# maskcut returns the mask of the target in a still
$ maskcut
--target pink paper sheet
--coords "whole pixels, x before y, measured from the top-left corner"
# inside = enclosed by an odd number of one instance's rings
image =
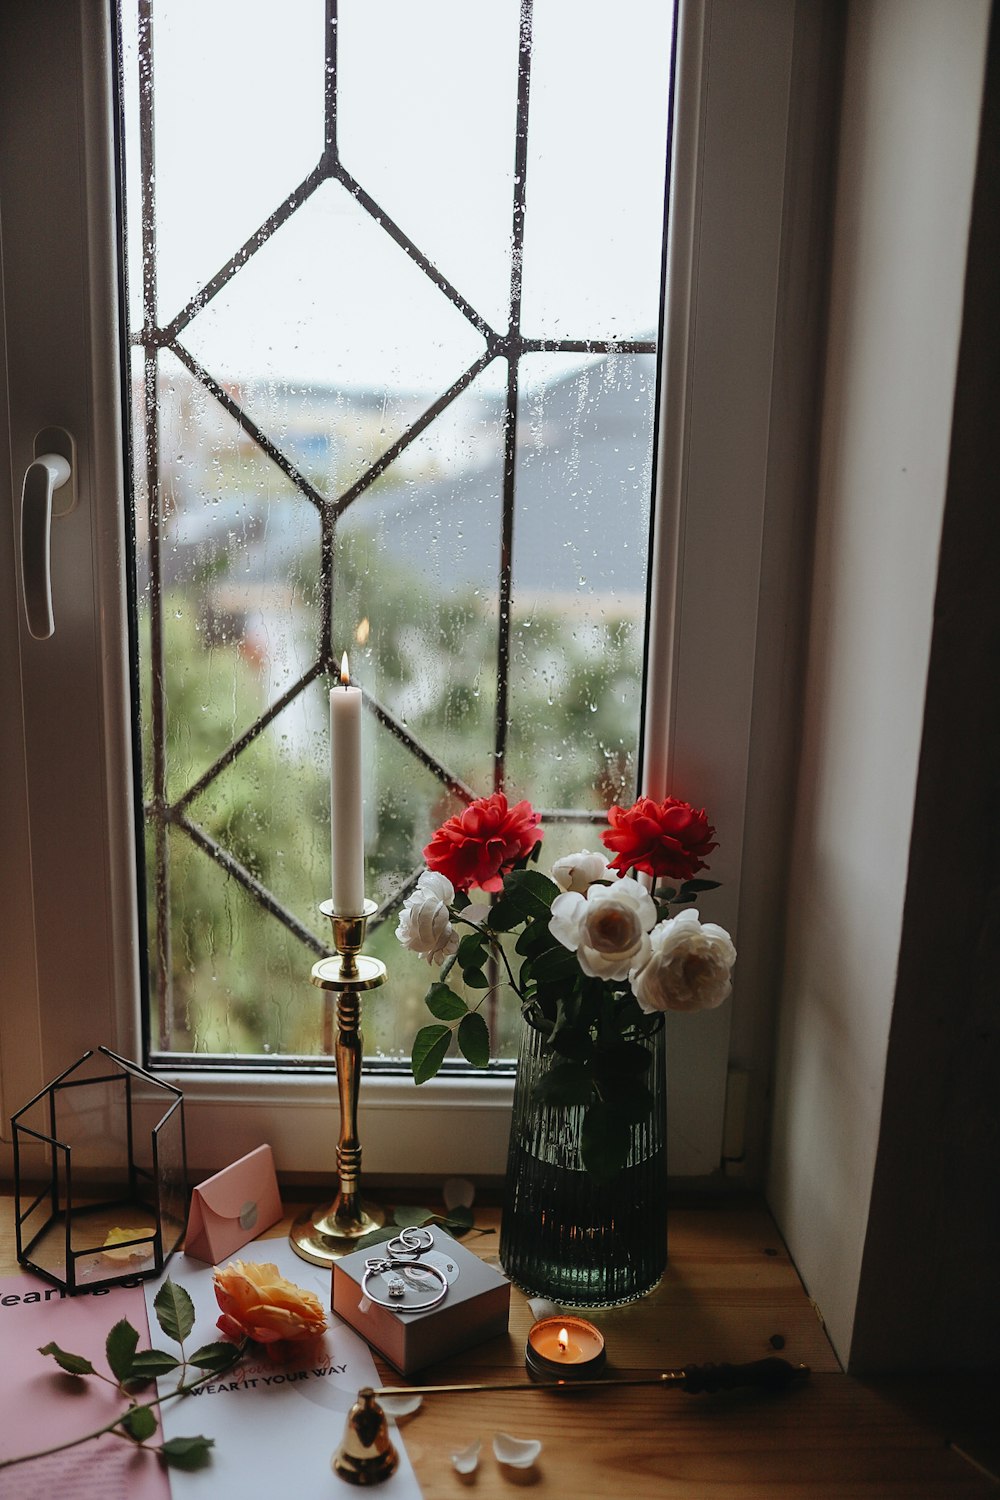
[[[36,1351],[52,1340],[64,1350],[87,1357],[102,1374],[111,1375],[104,1355],[105,1340],[113,1324],[124,1317],[140,1332],[139,1348],[149,1347],[148,1326],[142,1287],[116,1288],[70,1298],[33,1275],[0,1278],[0,1460],[19,1456],[86,1433],[111,1420],[124,1406],[114,1389],[93,1376],[77,1378],[61,1372],[53,1359]],[[170,1500],[168,1476],[153,1453],[137,1452],[132,1444],[106,1434],[101,1438],[48,1457],[0,1471],[0,1500],[48,1500],[61,1495],[77,1500]]]

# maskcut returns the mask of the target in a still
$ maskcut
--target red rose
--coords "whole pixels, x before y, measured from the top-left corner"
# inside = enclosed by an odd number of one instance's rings
[[[541,818],[526,800],[509,809],[504,793],[496,793],[489,797],[477,799],[462,812],[447,820],[437,831],[423,853],[428,868],[446,876],[458,892],[476,886],[486,891],[502,890],[502,878],[518,861],[529,854],[543,836],[537,826]]]
[[[610,829],[602,835],[603,843],[617,855],[609,864],[622,875],[630,869],[643,871],[655,878],[664,876],[681,881],[692,878],[697,871],[706,867],[704,857],[719,846],[712,839],[715,829],[709,824],[704,810],[696,811],[688,803],[669,797],[659,804],[649,798],[641,797],[628,811],[613,805],[608,814]]]

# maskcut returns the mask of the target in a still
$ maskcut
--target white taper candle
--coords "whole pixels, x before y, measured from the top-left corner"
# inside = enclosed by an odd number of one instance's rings
[[[335,914],[343,916],[360,916],[364,908],[364,866],[361,719],[362,697],[361,690],[350,685],[348,660],[345,652],[342,663],[340,684],[330,691],[331,751],[331,818],[332,896]]]

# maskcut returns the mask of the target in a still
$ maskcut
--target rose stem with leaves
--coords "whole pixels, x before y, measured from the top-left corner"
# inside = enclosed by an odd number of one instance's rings
[[[204,1346],[187,1358],[182,1344],[194,1325],[194,1306],[187,1292],[167,1278],[153,1302],[161,1330],[180,1347],[180,1360],[166,1352],[153,1349],[136,1353],[139,1333],[125,1318],[116,1323],[107,1336],[105,1352],[114,1380],[98,1372],[87,1358],[64,1351],[52,1341],[38,1351],[54,1358],[61,1369],[77,1378],[92,1375],[115,1387],[130,1404],[127,1410],[97,1430],[29,1454],[0,1461],[0,1470],[59,1452],[111,1433],[145,1448],[158,1427],[153,1408],[187,1395],[212,1378],[233,1368],[242,1356],[247,1343],[218,1342]],[[213,1440],[199,1436],[173,1438],[152,1449],[168,1466],[188,1470],[202,1468],[209,1460]],[[141,1404],[130,1401],[129,1386],[146,1382],[179,1369],[182,1382],[171,1392]],[[184,1373],[192,1366],[202,1372],[194,1381],[183,1383]]]

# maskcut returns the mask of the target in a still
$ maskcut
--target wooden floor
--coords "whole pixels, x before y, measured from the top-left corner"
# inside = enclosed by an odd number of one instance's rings
[[[752,1207],[675,1209],[670,1220],[670,1265],[658,1290],[639,1304],[590,1315],[605,1333],[611,1373],[632,1374],[698,1362],[748,1361],[776,1353],[812,1369],[805,1387],[776,1396],[740,1391],[713,1396],[690,1396],[669,1388],[447,1395],[425,1398],[422,1409],[403,1424],[402,1435],[428,1500],[509,1498],[518,1487],[563,1500],[824,1500],[973,1500],[998,1494],[998,1485],[962,1451],[981,1457],[997,1383],[917,1380],[862,1382],[844,1376],[766,1211]],[[420,1374],[422,1383],[522,1378],[523,1352],[531,1316],[523,1295],[513,1292],[509,1334]],[[498,1430],[543,1441],[538,1464],[524,1472],[500,1468],[492,1454],[491,1439]],[[457,1475],[449,1455],[478,1439],[484,1443],[479,1469],[470,1480]],[[11,1206],[8,1199],[0,1241],[0,1274],[15,1271]],[[479,1254],[495,1258],[497,1213],[485,1209],[478,1217],[492,1232],[466,1240]],[[389,1368],[381,1365],[387,1382],[401,1383]]]

